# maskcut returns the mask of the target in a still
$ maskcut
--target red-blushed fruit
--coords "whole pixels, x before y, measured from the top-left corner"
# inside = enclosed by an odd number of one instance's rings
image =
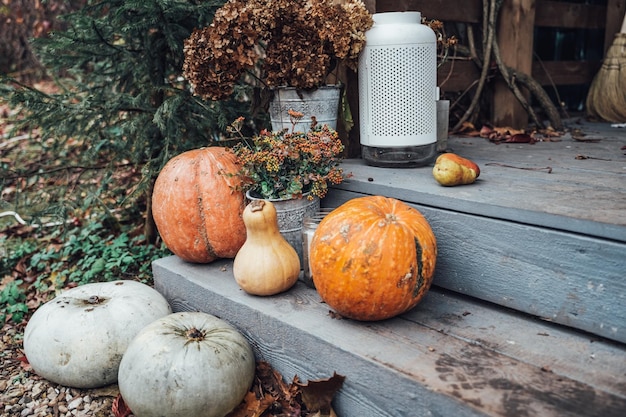
[[[419,303],[430,288],[435,268],[437,253],[436,239],[429,224],[419,211],[396,199],[380,196],[369,196],[350,200],[328,214],[319,225],[311,242],[310,257],[310,267],[314,284],[322,299],[340,315],[357,320],[369,321],[386,319],[407,311]]]
[[[155,183],[152,198],[152,212],[156,226],[166,246],[175,254],[185,261],[199,263],[208,263],[220,258],[233,258],[246,240],[246,231],[242,218],[242,214],[246,204],[243,192],[235,189],[240,182],[239,177],[235,175],[239,168],[234,154],[230,149],[221,147],[206,147],[185,152],[171,159],[160,172]]]
[[[478,165],[472,161],[452,153],[444,153],[438,157],[433,168],[433,176],[438,183],[445,186],[467,185],[473,183],[480,176],[480,170]]]

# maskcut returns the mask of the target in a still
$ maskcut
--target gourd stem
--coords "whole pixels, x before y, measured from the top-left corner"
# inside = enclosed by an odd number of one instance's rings
[[[98,305],[103,304],[107,302],[109,298],[96,295],[92,295],[87,298],[88,299],[83,299],[82,302],[87,305]]]
[[[253,200],[250,204],[250,210],[253,212],[262,211],[264,207],[265,203],[265,201],[263,200]]]
[[[203,332],[195,328],[192,328],[187,331],[186,335],[189,339],[191,341],[199,341],[204,340],[205,336]]]

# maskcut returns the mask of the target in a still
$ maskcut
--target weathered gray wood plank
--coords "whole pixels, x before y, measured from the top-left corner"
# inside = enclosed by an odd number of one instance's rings
[[[439,248],[434,285],[511,308],[549,320],[626,343],[626,244],[577,234],[436,208],[415,203],[415,194],[403,194],[400,189],[381,186],[373,191],[405,200],[423,213],[433,228]],[[322,203],[328,207],[336,207],[350,199],[360,197],[360,193],[332,190]]]
[[[491,304],[482,302],[478,300],[435,289],[428,294],[428,299],[417,307],[401,317],[405,319],[471,343],[483,346],[520,361],[543,367],[547,371],[556,373],[578,381],[583,381],[601,390],[622,396],[626,394],[625,375],[620,370],[625,367],[626,351],[624,345],[611,343],[605,340],[598,344],[599,338],[573,331],[562,326],[547,323],[512,310],[494,308]],[[402,334],[410,338],[415,336],[406,333],[407,327],[401,330]],[[563,347],[555,350],[555,346]]]
[[[360,416],[467,416],[482,415],[505,416],[557,416],[578,415],[619,416],[626,406],[626,352],[623,346],[600,341],[590,341],[586,336],[566,331],[551,324],[533,320],[518,314],[433,289],[421,304],[404,316],[382,322],[368,323],[333,319],[315,291],[300,284],[282,295],[266,298],[249,296],[238,288],[231,273],[232,261],[221,261],[208,265],[192,265],[174,257],[157,260],[153,265],[156,288],[164,294],[175,310],[202,310],[219,316],[235,325],[253,343],[258,359],[268,360],[288,380],[296,374],[305,379],[328,377],[334,371],[347,376],[346,383],[336,399],[337,410],[342,417]]]
[[[344,170],[353,175],[347,181],[333,188],[321,205],[334,208],[349,199],[367,195],[385,195],[411,203],[426,215],[436,234],[440,250],[435,281],[436,285],[626,343],[626,219],[626,156],[621,148],[626,145],[626,129],[611,128],[608,124],[570,123],[570,127],[580,129],[580,132],[568,133],[552,142],[541,142],[534,144],[495,144],[483,138],[451,137],[447,140],[451,150],[478,163],[482,174],[475,184],[457,187],[441,187],[432,176],[432,166],[409,169],[370,168],[361,160],[348,160],[343,163]],[[540,168],[552,168],[551,174]],[[576,137],[595,142],[582,142]]]
[[[475,184],[459,187],[442,187],[432,178],[432,166],[409,169],[376,168],[365,165],[361,159],[347,160],[343,165],[346,172],[352,173],[352,177],[336,189],[372,194],[381,194],[434,207],[521,223],[546,227],[608,239],[626,242],[626,156],[621,148],[626,145],[626,129],[612,129],[606,124],[585,124],[586,139],[598,139],[597,143],[576,141],[569,132],[557,142],[542,142],[534,144],[494,144],[483,138],[449,137],[448,143],[451,150],[478,163],[481,169],[481,175]],[[552,168],[552,172],[527,170],[546,167]]]
[[[517,163],[508,158],[479,159],[468,152],[459,151],[460,155],[472,158],[481,166],[481,175],[476,183],[460,187],[441,187],[432,176],[432,167],[405,169],[394,169],[371,167],[364,164],[362,160],[346,160],[343,165],[345,171],[353,175],[350,179],[334,188],[362,193],[384,195],[444,209],[520,223],[546,227],[608,239],[626,242],[626,189],[617,188],[615,181],[626,184],[626,176],[622,175],[568,170],[553,167],[553,173],[520,170],[497,166],[487,166],[486,163],[504,163],[527,168],[547,166],[539,163]],[[602,182],[613,185],[601,186]],[[511,162],[496,162],[505,160]]]

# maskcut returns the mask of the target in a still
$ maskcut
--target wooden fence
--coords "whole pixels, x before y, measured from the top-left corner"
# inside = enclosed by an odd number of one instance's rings
[[[530,75],[543,85],[568,85],[587,84],[592,80],[602,61],[539,61],[534,59],[533,40],[534,27],[589,29],[605,29],[604,52],[608,49],[620,27],[626,7],[626,0],[607,0],[606,5],[592,5],[562,1],[536,0],[504,0],[500,10],[498,25],[498,40],[503,62],[510,67]],[[478,31],[482,26],[482,16],[483,4],[482,0],[366,0],[365,2],[371,12],[408,11],[419,11],[429,19],[437,19],[447,23],[456,22],[477,25]],[[492,122],[498,126],[526,127],[528,122],[526,113],[503,82],[495,84],[492,107]],[[450,92],[467,90],[479,77],[479,71],[475,64],[470,61],[454,60],[442,65],[438,73],[439,82],[445,81],[442,86],[442,90]]]

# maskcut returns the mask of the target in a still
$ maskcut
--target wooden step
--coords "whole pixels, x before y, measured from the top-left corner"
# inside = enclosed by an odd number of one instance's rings
[[[480,164],[482,173],[476,184],[450,188],[439,186],[432,177],[432,166],[408,169],[374,168],[357,159],[344,161],[343,168],[352,177],[330,190],[321,207],[334,208],[349,200],[371,194],[401,199],[421,211],[430,223],[437,238],[439,252],[433,286],[424,301],[408,313],[387,321],[366,323],[334,318],[315,290],[300,284],[282,295],[267,298],[249,296],[239,289],[232,275],[232,261],[224,260],[208,265],[191,265],[174,256],[153,263],[155,287],[165,295],[175,310],[199,310],[214,314],[234,324],[252,342],[258,359],[269,361],[288,381],[296,374],[303,380],[329,377],[335,371],[348,377],[335,402],[340,417],[433,416],[621,416],[626,408],[626,143],[626,129],[611,129],[609,124],[575,123],[570,133],[550,141],[528,144],[513,143],[496,145],[483,138],[450,137],[449,149]]]
[[[607,124],[575,124],[585,133],[568,133],[552,142],[495,144],[483,138],[449,137],[448,143],[451,150],[478,163],[482,173],[475,184],[456,187],[442,187],[432,178],[432,166],[408,169],[377,168],[365,165],[361,159],[346,160],[342,166],[352,177],[334,188],[322,202],[322,207],[336,207],[348,200],[368,195],[383,195],[405,201],[421,211],[429,221],[437,238],[439,251],[434,285],[494,303],[575,328],[626,343],[626,155],[626,129],[616,129]]]
[[[438,288],[432,288],[423,301],[407,314],[385,321],[368,323],[334,318],[315,290],[300,283],[286,293],[270,297],[251,296],[242,291],[233,279],[231,260],[221,260],[208,265],[189,264],[173,256],[153,262],[155,286],[168,300],[175,311],[203,311],[218,316],[236,326],[253,345],[257,359],[267,361],[289,381],[297,374],[301,380],[327,378],[336,372],[347,377],[344,386],[336,397],[334,405],[340,417],[435,416],[621,416],[626,408],[626,350],[624,346],[527,316],[518,312]]]

